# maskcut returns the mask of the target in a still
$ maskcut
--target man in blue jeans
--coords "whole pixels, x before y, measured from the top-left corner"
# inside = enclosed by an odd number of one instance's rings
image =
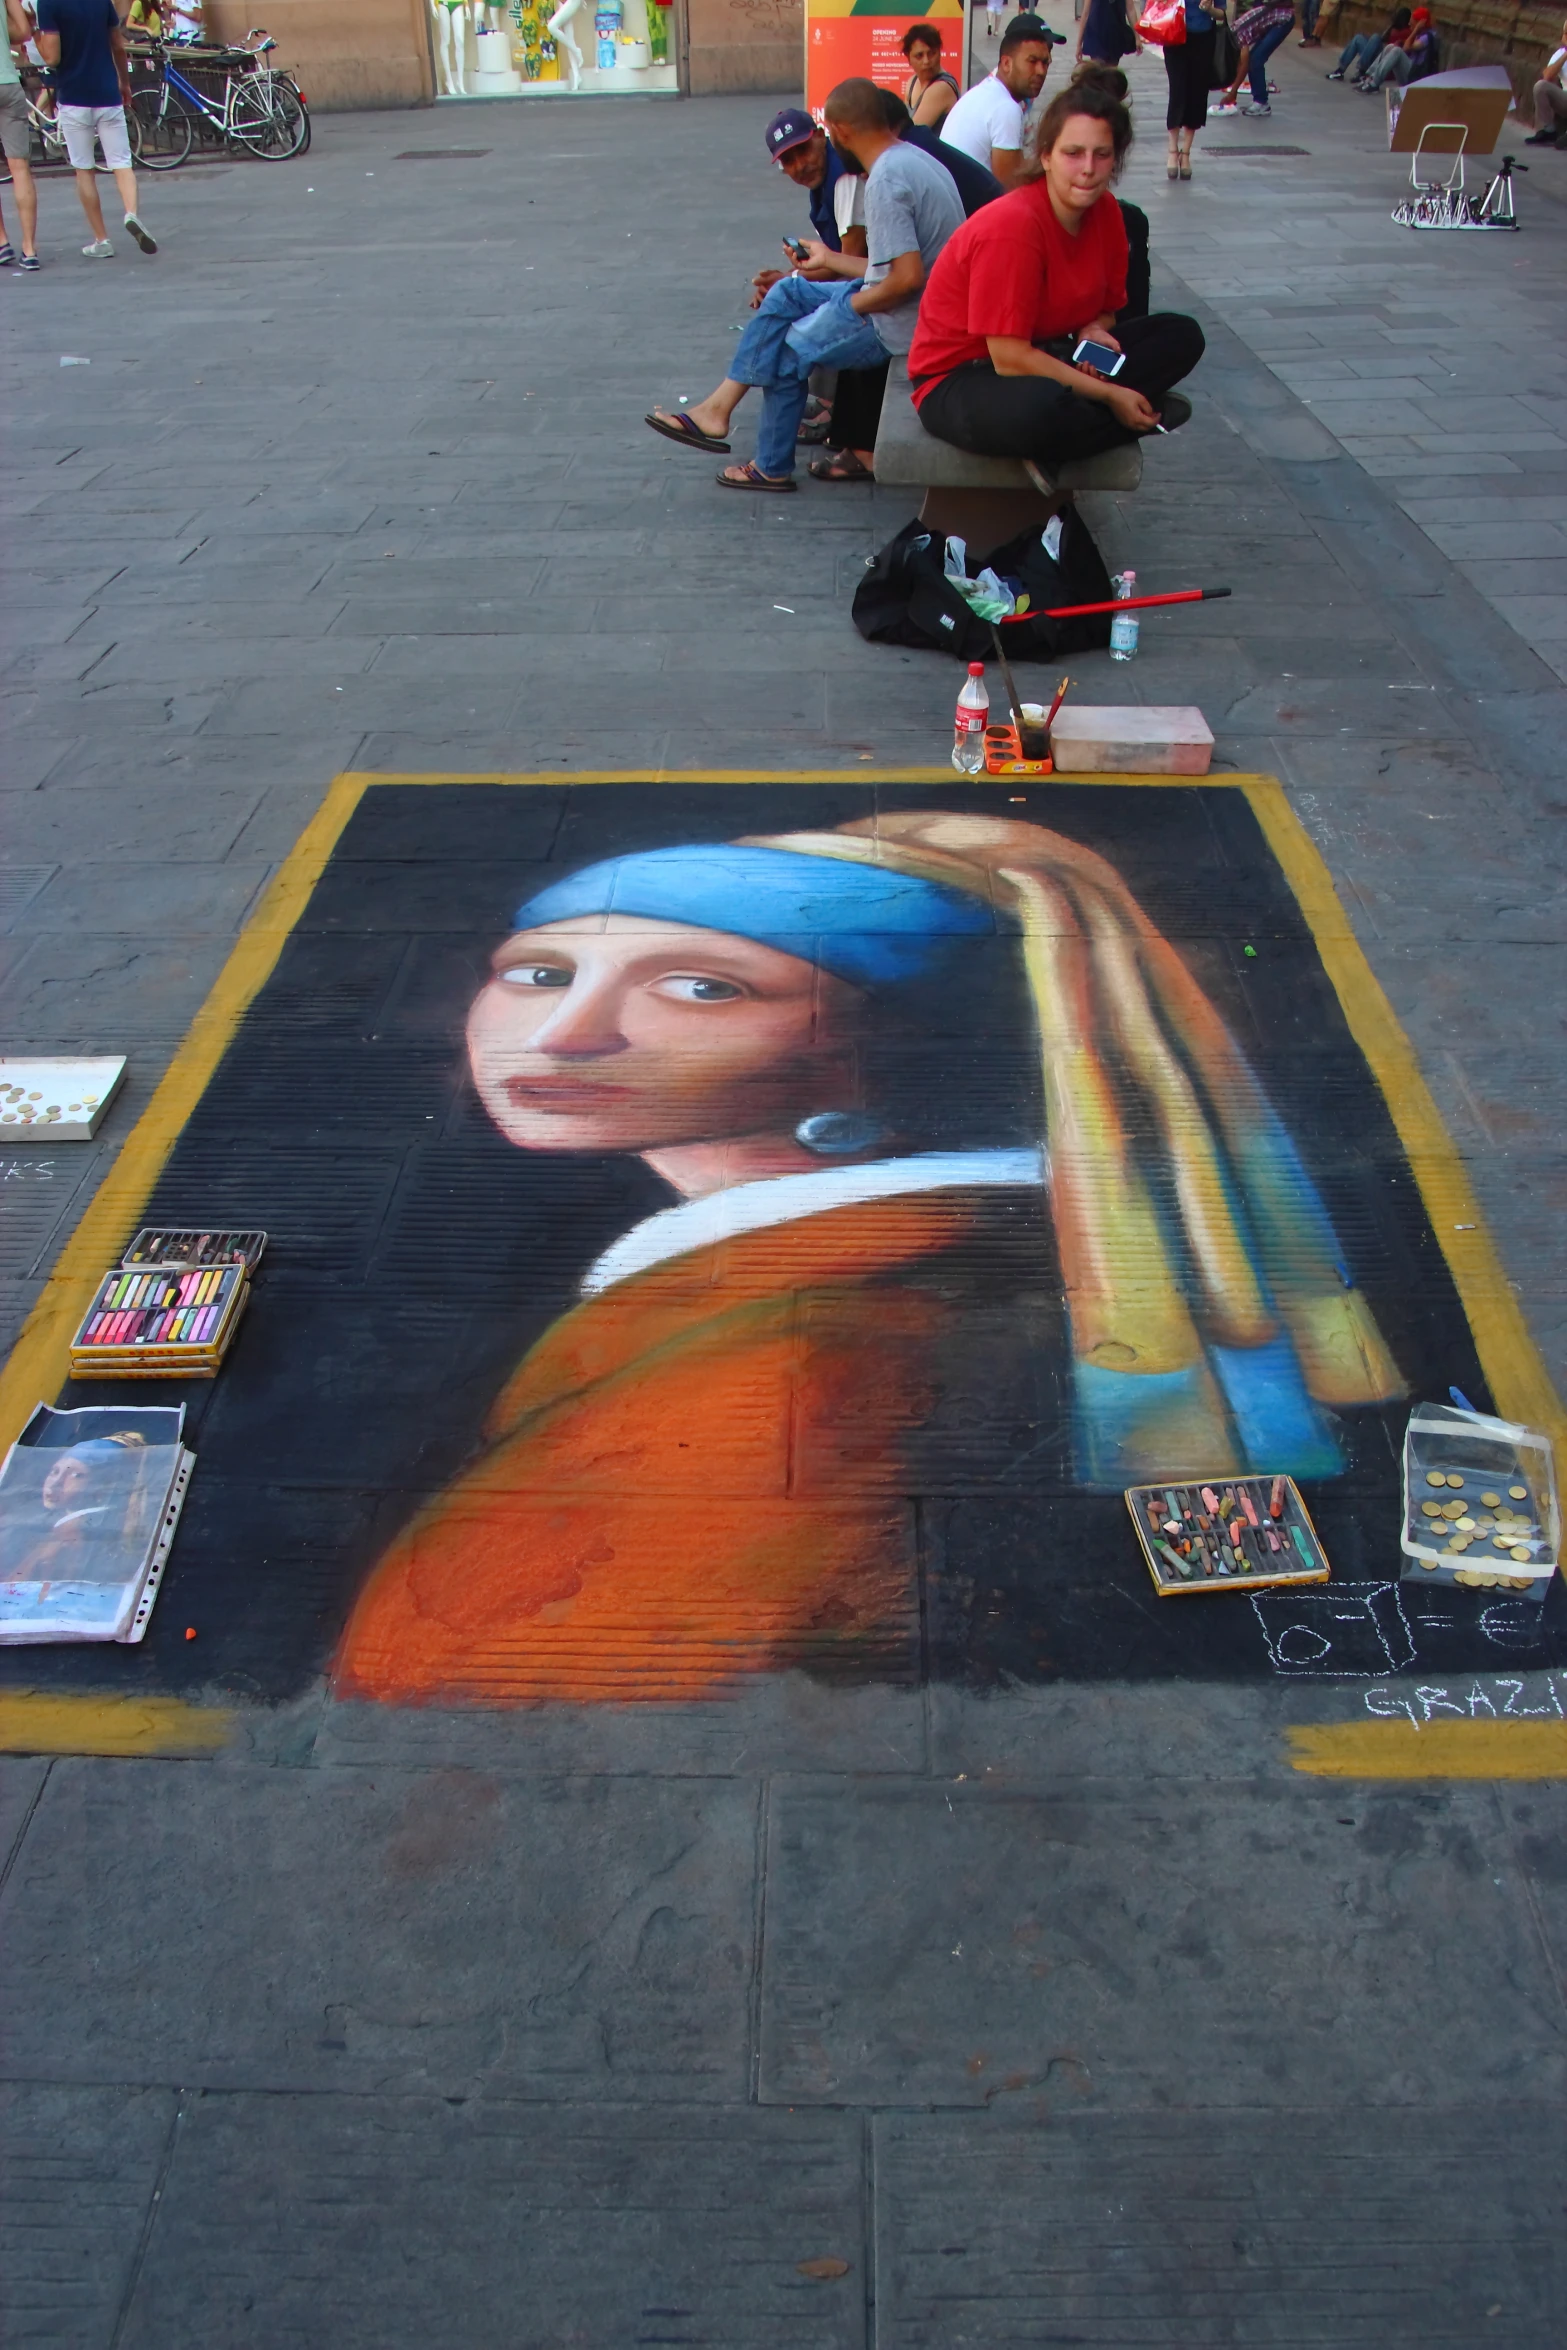
[[[748,388],[762,388],[763,408],[754,460],[721,469],[718,484],[743,491],[794,491],[794,450],[813,368],[864,369],[909,348],[921,289],[938,255],[965,215],[950,173],[889,128],[881,94],[868,79],[838,84],[825,103],[828,136],[852,166],[866,171],[866,258],[832,253],[814,242],[806,247],[805,273],[788,276],[772,286],[738,343],[729,374],[709,396],[679,412],[655,408],[645,419],[653,429],[686,447],[728,455],[730,421]]]

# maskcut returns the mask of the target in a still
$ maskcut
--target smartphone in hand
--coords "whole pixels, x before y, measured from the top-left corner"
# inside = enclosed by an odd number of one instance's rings
[[[782,240],[784,249],[796,264],[805,262],[808,257],[808,248],[803,242],[785,236]]]
[[[1109,378],[1115,378],[1125,365],[1125,354],[1106,345],[1085,337],[1077,345],[1073,353],[1074,364],[1087,367]]]

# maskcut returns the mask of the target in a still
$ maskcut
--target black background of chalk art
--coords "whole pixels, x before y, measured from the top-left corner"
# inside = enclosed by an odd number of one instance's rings
[[[355,1590],[397,1526],[472,1453],[489,1400],[604,1246],[671,1195],[637,1160],[536,1157],[505,1145],[476,1106],[462,1064],[461,1022],[515,906],[547,878],[622,850],[830,825],[907,805],[997,812],[995,787],[714,786],[372,786],[178,1145],[145,1214],[152,1224],[264,1226],[272,1239],[244,1329],[218,1382],[186,1389],[197,1468],[164,1589],[143,1650],[27,1650],[0,1659],[4,1679],[64,1687],[208,1688],[269,1700],[298,1692],[329,1659]],[[1398,1452],[1405,1409],[1360,1416],[1350,1475],[1307,1494],[1336,1574],[1328,1588],[1253,1602],[1235,1595],[1158,1600],[1116,1495],[974,1493],[918,1496],[927,1579],[927,1670],[980,1687],[1053,1678],[1217,1678],[1536,1665],[1567,1658],[1567,1610],[1558,1584],[1544,1625],[1517,1600],[1398,1586]],[[1084,840],[1113,858],[1151,917],[1174,939],[1248,1050],[1318,1180],[1347,1252],[1418,1396],[1444,1398],[1449,1381],[1487,1402],[1467,1326],[1376,1085],[1351,1041],[1307,928],[1240,792],[1230,789],[1055,787],[1005,809]],[[972,1086],[974,1044],[956,988],[952,1035],[931,1041],[931,1085]],[[93,1383],[60,1400],[150,1402],[147,1388]]]

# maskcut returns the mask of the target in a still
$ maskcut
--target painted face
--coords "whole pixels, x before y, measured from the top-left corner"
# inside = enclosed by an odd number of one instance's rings
[[[914,43],[908,52],[911,69],[923,81],[930,81],[939,69],[941,52],[927,42]]]
[[[90,1482],[90,1473],[87,1463],[66,1452],[51,1465],[41,1489],[43,1506],[49,1509],[68,1510],[80,1504]]]
[[[1115,165],[1114,144],[1109,125],[1093,117],[1073,115],[1064,122],[1053,146],[1042,159],[1049,193],[1056,203],[1068,211],[1085,211],[1095,203],[1109,184]]]
[[[846,1046],[863,993],[799,958],[731,935],[621,915],[560,922],[512,935],[495,955],[491,980],[476,999],[467,1024],[470,1059],[479,1098],[502,1133],[521,1148],[565,1151],[642,1151],[786,1130],[806,1114],[843,1105]]]
[[[796,145],[777,158],[779,168],[796,186],[812,192],[821,185],[827,171],[828,145],[826,133],[819,128],[809,140]]]
[[[998,77],[1013,96],[1026,106],[1038,97],[1048,74],[1051,54],[1051,43],[1026,41],[1001,58],[997,69]]]

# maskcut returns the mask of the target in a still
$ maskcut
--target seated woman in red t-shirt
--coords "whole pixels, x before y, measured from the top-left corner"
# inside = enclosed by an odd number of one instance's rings
[[[1205,339],[1195,320],[1173,313],[1115,322],[1126,301],[1127,236],[1110,185],[1132,141],[1127,109],[1104,90],[1076,84],[1053,99],[1040,121],[1037,163],[1025,164],[1020,184],[978,212],[949,239],[925,286],[908,363],[915,403],[929,432],[974,454],[1026,458],[1043,467],[1102,451],[1163,426],[1167,431],[1188,420],[1191,405],[1171,390],[1201,359]],[[1113,379],[1072,363],[1071,352],[1085,335],[1124,353],[1125,365]]]

